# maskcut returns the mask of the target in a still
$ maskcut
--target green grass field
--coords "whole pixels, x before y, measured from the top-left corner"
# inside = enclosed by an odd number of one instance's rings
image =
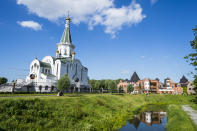
[[[149,104],[161,105],[167,105],[167,112],[168,124],[166,127],[167,130],[192,131],[196,131],[197,127],[193,123],[187,114],[181,109],[181,105],[186,104],[191,106],[195,109],[197,109],[197,105],[193,104],[191,101],[195,96],[169,95],[150,95],[147,99],[145,95],[125,95],[116,94],[112,95],[108,94],[81,94],[75,95],[69,94],[62,97],[50,96],[40,96],[34,97],[30,95],[31,97],[16,97],[0,97],[0,130],[59,130],[74,130],[78,131],[99,130],[117,130],[125,124],[127,120],[132,118],[136,111],[143,110],[142,106],[143,107]]]

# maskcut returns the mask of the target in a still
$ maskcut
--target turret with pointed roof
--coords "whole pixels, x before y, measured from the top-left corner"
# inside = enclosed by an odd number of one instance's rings
[[[187,83],[188,81],[188,80],[183,74],[182,78],[181,78],[179,83]]]
[[[187,87],[187,86],[189,83],[188,79],[183,75],[182,78],[181,77],[179,84],[180,82],[181,87]]]
[[[130,82],[134,82],[135,83],[140,80],[140,79],[136,72],[134,72],[130,80]]]
[[[72,53],[73,53],[75,47],[72,43],[72,39],[70,31],[70,24],[71,18],[70,20],[69,13],[66,19],[66,22],[64,31],[61,38],[60,43],[57,44],[58,48],[56,52],[56,57],[59,58],[70,58],[72,57]]]
[[[71,18],[70,20],[69,13],[66,19],[66,23],[64,31],[61,39],[60,42],[65,43],[72,45],[72,39],[70,31],[70,24]]]

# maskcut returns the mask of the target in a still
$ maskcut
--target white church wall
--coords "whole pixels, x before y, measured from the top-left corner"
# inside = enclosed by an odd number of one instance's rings
[[[51,71],[50,69],[51,72],[49,73],[54,74],[54,63],[55,65],[54,59],[50,56],[45,56],[42,60],[42,62],[49,63],[51,66]]]
[[[35,82],[39,81],[40,73],[40,62],[36,59],[35,59],[31,62],[30,67],[30,72],[28,77],[30,77],[31,74],[34,74],[35,75],[35,79],[31,81],[36,81]],[[31,78],[27,79],[26,80],[31,80],[29,79]],[[30,82],[30,81],[29,81],[29,82]]]
[[[57,45],[59,53],[61,53],[61,57],[70,57],[73,50],[70,46],[64,43],[58,43]]]
[[[61,67],[61,61],[60,60],[56,60],[55,63],[54,70],[54,74],[52,75],[54,75],[58,78],[56,79],[60,79],[60,75]]]
[[[62,63],[61,62],[60,74],[60,78],[64,75],[66,74],[66,64]]]

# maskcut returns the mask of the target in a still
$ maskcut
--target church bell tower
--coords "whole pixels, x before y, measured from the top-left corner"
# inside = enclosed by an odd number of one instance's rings
[[[70,30],[70,24],[71,18],[70,20],[69,13],[66,19],[66,22],[64,31],[62,35],[62,37],[60,41],[61,42],[57,44],[58,49],[57,49],[56,53],[56,57],[59,58],[72,58],[72,52],[73,52],[75,47],[72,43],[72,40]]]

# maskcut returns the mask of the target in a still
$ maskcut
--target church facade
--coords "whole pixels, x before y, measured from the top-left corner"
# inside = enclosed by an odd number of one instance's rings
[[[36,91],[43,91],[48,92],[55,89],[57,82],[63,75],[68,74],[69,77],[71,82],[71,88],[75,87],[79,90],[83,88],[90,88],[90,86],[88,83],[88,69],[84,66],[82,64],[79,60],[75,58],[75,53],[74,51],[75,47],[72,42],[72,39],[70,31],[70,24],[71,18],[70,20],[69,15],[66,19],[66,22],[64,31],[62,37],[60,41],[57,45],[56,57],[48,56],[44,57],[42,60],[38,60],[37,58],[32,61],[30,65],[30,70],[29,74],[26,78],[26,82],[30,85],[32,84],[35,88]]]

